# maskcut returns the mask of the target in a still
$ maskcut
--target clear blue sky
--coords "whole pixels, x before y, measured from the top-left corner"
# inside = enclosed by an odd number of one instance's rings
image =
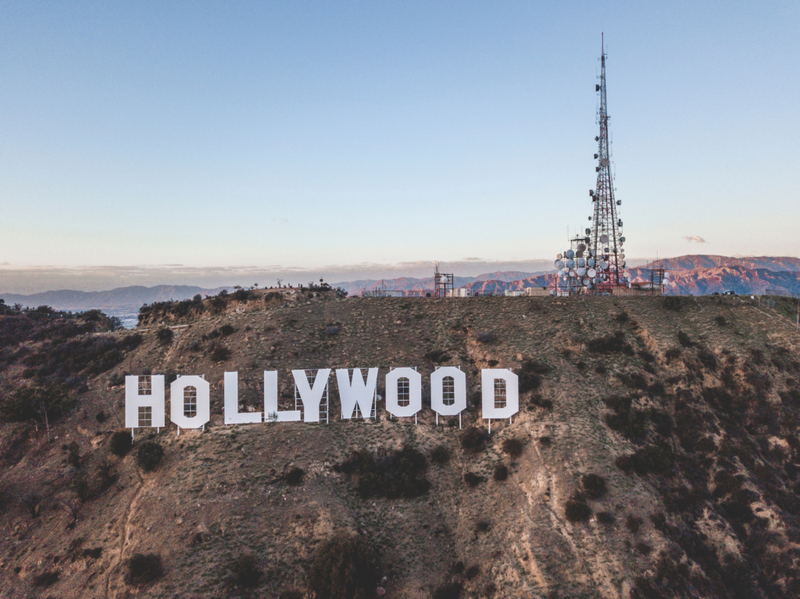
[[[474,258],[502,261],[551,258],[564,247],[567,231],[586,226],[595,179],[596,93],[601,31],[605,32],[608,54],[608,99],[617,189],[630,257],[671,256],[688,253],[796,255],[800,252],[800,6],[798,2],[380,2],[4,2],[0,7],[0,262],[9,265],[240,265],[298,267]],[[686,241],[695,235],[708,243]]]

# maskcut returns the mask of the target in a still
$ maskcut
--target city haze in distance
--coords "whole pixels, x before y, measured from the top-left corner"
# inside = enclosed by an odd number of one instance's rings
[[[299,282],[430,275],[434,259],[465,275],[504,270],[539,271],[587,221],[595,179],[593,155],[601,31],[605,33],[615,181],[631,259],[697,254],[797,256],[800,196],[794,177],[800,170],[800,122],[795,105],[800,89],[800,61],[795,33],[800,21],[797,3],[602,7],[590,2],[541,7],[530,3],[431,5],[422,2],[273,4],[108,6],[94,3],[47,5],[13,2],[0,7],[0,76],[10,84],[0,99],[0,173],[3,215],[0,225],[0,292],[32,292],[55,288],[106,289],[135,282],[213,285],[215,274],[231,267],[243,277],[218,283],[273,284],[272,277]]]

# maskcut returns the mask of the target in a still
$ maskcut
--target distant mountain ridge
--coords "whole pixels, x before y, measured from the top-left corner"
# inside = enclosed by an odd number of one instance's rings
[[[206,289],[194,286],[181,286],[159,285],[154,287],[134,286],[122,287],[107,291],[89,292],[70,290],[57,290],[28,295],[0,293],[0,296],[8,306],[18,303],[24,306],[35,307],[42,305],[47,305],[59,310],[82,310],[112,308],[134,308],[138,309],[141,305],[164,301],[189,299],[198,294],[203,295],[215,295],[228,287],[221,287],[213,289]]]
[[[800,257],[732,257],[697,254],[663,259],[630,269],[634,281],[644,282],[650,280],[650,270],[657,265],[671,273],[665,292],[674,295],[700,295],[730,291],[740,294],[800,295]],[[215,295],[228,286],[209,289],[194,286],[176,285],[160,285],[152,287],[136,286],[123,287],[107,291],[87,292],[68,290],[51,291],[29,295],[0,293],[7,305],[19,304],[32,307],[47,305],[59,310],[79,311],[93,309],[137,313],[140,305],[163,301],[188,299],[196,295]],[[547,286],[554,271],[529,273],[518,271],[508,271],[481,274],[473,277],[454,276],[454,287],[467,288],[477,295],[502,294],[507,290],[520,291],[526,288]],[[340,287],[352,295],[359,295],[366,291],[383,288],[410,296],[423,296],[434,289],[434,277],[419,278],[403,277],[393,279],[361,280],[335,283],[333,287]]]

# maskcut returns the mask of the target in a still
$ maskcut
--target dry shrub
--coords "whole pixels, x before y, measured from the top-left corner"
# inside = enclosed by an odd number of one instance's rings
[[[496,465],[493,472],[493,480],[500,482],[507,480],[509,473],[508,467],[506,465],[501,463]]]
[[[481,428],[471,426],[466,428],[461,435],[461,443],[462,447],[466,452],[473,453],[477,453],[483,450],[489,435]]]
[[[119,456],[124,456],[129,452],[132,446],[132,441],[131,434],[124,430],[118,430],[113,433],[110,440],[109,448],[112,454]]]
[[[590,473],[583,476],[581,480],[585,495],[589,499],[599,499],[604,496],[607,490],[606,486],[606,482],[604,478],[598,475]]]
[[[136,553],[127,561],[127,573],[125,579],[126,583],[133,586],[142,586],[155,581],[163,575],[163,569],[160,555],[153,553],[148,554]]]
[[[251,554],[242,554],[233,561],[230,566],[231,574],[231,583],[236,586],[242,588],[254,588],[258,586],[262,579],[263,573],[259,567],[256,558]]]
[[[376,555],[371,551],[363,539],[343,533],[339,533],[322,543],[315,551],[312,557],[308,578],[310,585],[319,599],[366,599],[374,597],[379,576],[379,569]]]
[[[507,454],[513,459],[520,457],[523,451],[525,445],[523,440],[516,438],[508,438],[503,441],[502,446],[503,451]]]

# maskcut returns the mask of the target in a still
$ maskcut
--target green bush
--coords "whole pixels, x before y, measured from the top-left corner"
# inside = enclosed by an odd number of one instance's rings
[[[625,340],[623,331],[616,331],[613,335],[597,338],[589,341],[587,347],[590,352],[606,354],[615,353],[622,353],[626,355],[634,355],[634,350]]]
[[[156,338],[160,345],[167,345],[172,342],[174,335],[172,329],[165,327],[161,327],[156,332]]]
[[[581,481],[586,497],[590,499],[598,499],[602,497],[606,494],[606,482],[604,478],[598,475],[590,473],[583,476]]]
[[[432,449],[430,455],[430,459],[433,463],[437,464],[442,465],[448,462],[450,458],[450,452],[448,448],[444,445],[438,445]]]
[[[319,599],[366,599],[374,597],[379,575],[378,559],[362,538],[340,533],[319,545],[312,556],[308,576],[309,583]]]
[[[110,439],[109,448],[112,454],[119,456],[124,456],[129,452],[132,446],[132,441],[131,434],[125,430],[118,430],[113,433]]]
[[[146,472],[152,471],[159,465],[162,460],[164,453],[162,446],[157,441],[151,440],[147,440],[140,443],[137,448],[137,461],[140,467]]]
[[[142,586],[155,581],[163,575],[163,569],[160,555],[153,553],[146,554],[136,553],[127,561],[127,572],[125,578],[126,583],[132,586]]]
[[[592,510],[585,501],[585,497],[580,493],[574,493],[566,503],[565,508],[565,517],[571,522],[579,522],[586,521],[592,516]]]

